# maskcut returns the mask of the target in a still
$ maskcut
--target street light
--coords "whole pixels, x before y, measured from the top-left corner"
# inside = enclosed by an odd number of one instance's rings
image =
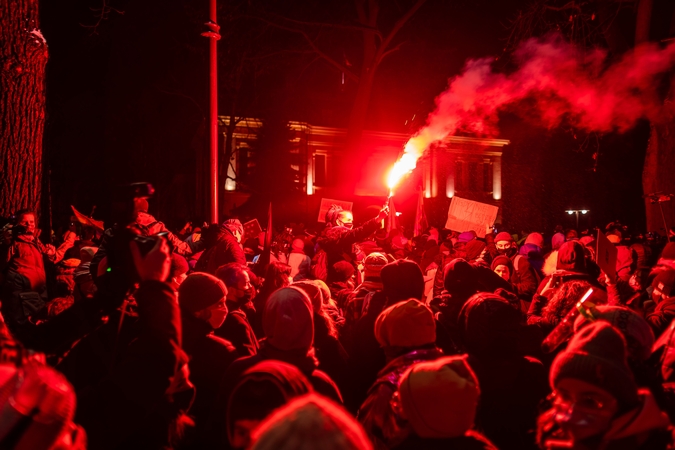
[[[565,212],[569,214],[570,215],[575,214],[576,218],[576,229],[578,232],[579,224],[579,214],[585,215],[590,211],[585,209],[581,210],[575,210],[566,210]]]

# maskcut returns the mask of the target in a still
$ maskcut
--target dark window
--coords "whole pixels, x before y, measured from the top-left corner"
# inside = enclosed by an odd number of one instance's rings
[[[466,186],[464,178],[464,173],[463,168],[464,164],[463,161],[455,161],[455,191],[466,191]]]
[[[326,186],[326,156],[317,154],[314,158],[314,186]]]
[[[483,163],[483,191],[487,193],[491,193],[493,189],[492,170],[492,164],[488,162]]]
[[[483,173],[479,173],[478,167],[478,163],[474,162],[469,162],[469,169],[468,173],[469,179],[469,189],[471,192],[475,192],[479,191],[481,186],[480,181],[480,177]]]

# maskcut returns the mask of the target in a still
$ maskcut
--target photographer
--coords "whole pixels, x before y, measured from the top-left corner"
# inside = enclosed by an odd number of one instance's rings
[[[0,299],[2,303],[2,312],[8,325],[13,332],[28,323],[29,317],[39,312],[44,306],[47,299],[47,283],[43,257],[54,263],[58,263],[63,257],[66,251],[75,244],[76,234],[68,230],[64,236],[64,242],[58,248],[50,244],[43,244],[37,238],[40,232],[36,227],[36,214],[29,210],[22,210],[16,213],[16,223],[7,225],[2,230],[2,242],[0,246],[0,270],[2,282],[0,290]]]

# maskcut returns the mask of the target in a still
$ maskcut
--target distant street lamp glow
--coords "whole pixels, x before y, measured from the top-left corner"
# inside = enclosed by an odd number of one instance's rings
[[[569,215],[575,214],[576,216],[576,227],[578,230],[579,226],[579,212],[583,215],[585,215],[591,211],[586,209],[580,210],[575,209],[573,210],[566,210],[565,212]]]

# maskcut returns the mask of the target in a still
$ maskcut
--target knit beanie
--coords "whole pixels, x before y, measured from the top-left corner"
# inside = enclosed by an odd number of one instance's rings
[[[293,398],[298,397],[313,391],[311,384],[297,367],[278,360],[267,360],[258,363],[244,372],[233,389],[227,405],[227,430],[230,443],[234,441],[234,429],[237,420],[263,420],[276,409],[284,405]]]
[[[242,223],[237,219],[228,219],[223,222],[223,226],[232,232],[232,233],[237,232],[241,235],[245,234],[244,233],[244,229]]]
[[[465,255],[467,260],[470,261],[475,259],[479,257],[481,253],[485,248],[486,246],[485,242],[476,239],[467,243],[464,248]]]
[[[365,277],[380,277],[381,272],[384,266],[388,264],[388,260],[384,254],[377,252],[369,254],[364,261],[364,273]]]
[[[565,241],[565,235],[561,233],[557,233],[553,235],[551,243],[552,245],[552,249],[554,250],[558,250]]]
[[[186,259],[182,256],[176,253],[171,253],[171,263],[170,276],[171,278],[179,276],[185,274],[189,271],[189,267]]]
[[[520,311],[516,308],[506,299],[499,295],[486,292],[480,292],[470,297],[462,307],[458,319],[459,330],[463,341],[470,353],[487,357],[503,356],[517,352],[518,343],[523,331],[523,326]]]
[[[189,275],[180,285],[178,291],[178,299],[180,308],[186,312],[193,313],[203,310],[215,304],[227,296],[227,289],[224,283],[219,279],[207,273],[196,272]]]
[[[491,264],[491,270],[494,271],[499,265],[503,265],[508,267],[510,271],[510,274],[513,274],[514,270],[513,264],[510,258],[504,255],[501,255],[494,258]]]
[[[323,294],[321,290],[318,285],[311,280],[302,280],[302,281],[293,282],[292,286],[302,290],[309,298],[311,302],[313,310],[316,312],[320,312],[322,308],[323,302]]]
[[[383,291],[387,297],[389,304],[395,302],[412,298],[420,300],[423,298],[425,284],[424,277],[420,268],[416,263],[408,260],[397,260],[384,266],[381,271],[381,277],[383,285]]]
[[[332,299],[330,288],[328,286],[323,280],[318,279],[316,280],[312,280],[313,282],[319,289],[322,293],[322,300],[324,304],[330,303]]]
[[[675,242],[668,242],[662,251],[661,256],[660,254],[660,259],[673,260],[675,260]]]
[[[502,241],[514,242],[513,241],[513,237],[507,232],[504,231],[500,232],[495,236],[494,241],[496,243]]]
[[[653,295],[657,295],[663,297],[675,297],[675,290],[673,289],[675,286],[675,270],[671,269],[664,269],[659,271],[652,282],[653,291]]]
[[[73,388],[64,375],[50,367],[41,365],[33,360],[17,368],[3,363],[0,373],[0,409],[2,410],[3,424],[0,437],[5,448],[19,449],[86,448],[86,440],[84,431],[72,422],[76,408],[76,396]],[[68,435],[75,438],[76,442],[71,442],[70,446],[63,446],[64,438]]]
[[[465,260],[460,258],[456,258],[446,265],[444,269],[444,287],[451,295],[455,295],[458,291],[463,293],[471,291],[475,292],[477,284],[475,269]]]
[[[377,340],[381,347],[415,348],[436,342],[436,326],[433,313],[426,305],[413,298],[406,301],[397,303],[381,312],[376,320],[374,332]]]
[[[399,387],[399,395],[403,412],[416,434],[423,438],[454,438],[464,435],[473,425],[480,392],[477,378],[463,356],[450,356],[427,362],[423,362],[413,365],[402,377]]]
[[[644,361],[651,355],[653,346],[655,339],[653,332],[648,322],[632,310],[626,307],[609,305],[598,305],[593,312],[593,318],[597,321],[603,321],[607,322],[620,331],[626,341],[627,346],[628,358],[637,361]],[[588,325],[593,322],[583,316],[579,315],[575,322],[574,327],[575,332]]]
[[[475,239],[477,235],[476,235],[475,231],[471,230],[470,231],[466,231],[459,234],[458,239],[457,237],[458,242],[466,243],[470,241]]]
[[[343,282],[348,280],[352,276],[353,276],[355,272],[355,268],[349,262],[342,260],[344,261],[339,261],[333,264],[333,269],[337,277],[337,281]]]
[[[525,241],[525,244],[532,244],[538,246],[540,249],[544,247],[544,240],[543,236],[539,233],[535,232],[531,232],[527,237]]]
[[[267,337],[267,342],[276,349],[284,351],[295,350],[308,350],[312,347],[314,334],[313,311],[310,299],[303,290],[291,286],[279,289],[272,293],[265,306],[262,323],[264,333]]]
[[[301,238],[297,238],[292,241],[291,247],[292,249],[293,250],[297,252],[300,252],[304,250],[304,242]]]
[[[637,392],[638,388],[626,361],[626,343],[620,332],[605,321],[599,321],[582,328],[572,337],[566,349],[557,355],[551,367],[549,379],[551,387],[555,388],[561,380],[569,378],[583,381],[605,390],[614,396],[622,407],[631,407],[639,403]]]
[[[271,415],[253,432],[251,450],[341,450],[345,449],[354,450],[372,450],[372,445],[361,425],[348,413],[340,406],[328,399],[317,394],[311,393],[294,399]]]
[[[577,241],[567,241],[561,245],[558,251],[558,255],[556,268],[559,270],[565,270],[579,272],[585,272],[586,268],[585,259],[584,246]]]

